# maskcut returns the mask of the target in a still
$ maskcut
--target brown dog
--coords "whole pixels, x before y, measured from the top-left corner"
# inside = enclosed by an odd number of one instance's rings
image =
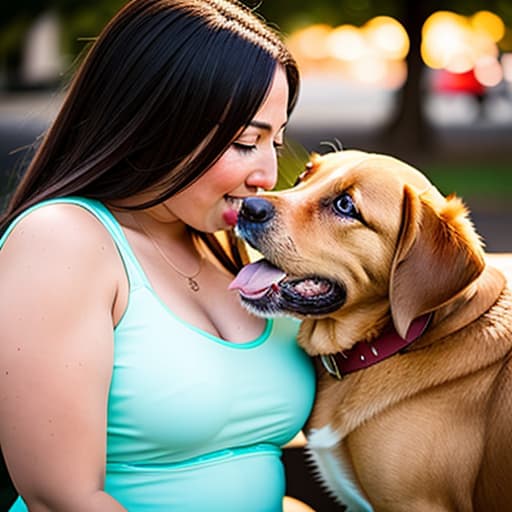
[[[296,188],[245,199],[239,215],[238,233],[269,261],[247,266],[232,283],[249,309],[263,316],[289,314],[303,318],[299,341],[318,364],[318,389],[316,403],[306,429],[310,451],[327,486],[349,510],[399,511],[409,512],[462,511],[503,512],[512,509],[512,299],[504,275],[489,264],[462,202],[456,197],[444,198],[420,172],[393,158],[353,150],[313,157]],[[512,259],[503,256],[495,260],[505,268],[512,269]]]

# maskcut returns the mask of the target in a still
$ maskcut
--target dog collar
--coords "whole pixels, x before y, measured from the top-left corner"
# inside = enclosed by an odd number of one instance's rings
[[[421,336],[425,331],[431,319],[433,313],[429,313],[414,320],[409,329],[405,339],[399,336],[393,326],[378,338],[370,343],[363,341],[356,343],[351,349],[333,354],[321,355],[319,356],[323,366],[328,373],[335,378],[340,379],[345,375],[371,366],[388,358],[396,354],[408,346]]]

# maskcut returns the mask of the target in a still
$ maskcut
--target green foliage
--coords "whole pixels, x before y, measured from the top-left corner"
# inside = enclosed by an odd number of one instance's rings
[[[2,16],[0,16],[0,62],[7,68],[18,66],[25,36],[30,26],[43,12],[52,11],[57,13],[61,22],[61,39],[63,52],[72,62],[85,46],[81,38],[88,38],[95,37],[110,18],[126,2],[122,0],[21,0],[19,1],[7,1],[2,3]]]
[[[464,198],[469,198],[473,199],[478,198],[482,200],[486,199],[498,201],[504,201],[508,204],[512,195],[512,166],[503,164],[467,164],[463,165],[431,164],[424,171],[432,182],[446,195],[454,193]]]
[[[18,16],[8,25],[2,28],[0,32],[0,55],[5,59],[12,55],[16,55],[22,47],[24,35],[29,28],[32,21],[31,17],[24,13]]]
[[[75,9],[63,11],[61,15],[65,21],[62,26],[63,49],[65,53],[73,58],[82,52],[83,48],[90,40],[95,38],[110,19],[124,3],[122,0],[110,0],[99,2],[94,9],[90,8],[90,3],[79,5]]]
[[[304,171],[305,165],[309,159],[309,154],[305,147],[295,141],[290,139],[286,139],[285,144],[281,152],[279,159],[278,180],[275,189],[279,190],[292,187],[296,181],[298,176]]]

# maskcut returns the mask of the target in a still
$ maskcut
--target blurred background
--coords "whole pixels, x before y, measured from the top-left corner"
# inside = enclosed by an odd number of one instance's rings
[[[400,0],[245,0],[283,33],[301,68],[303,80],[300,100],[289,124],[289,140],[302,160],[306,158],[303,150],[325,152],[333,145],[388,153],[403,159],[424,171],[444,193],[455,192],[463,197],[473,213],[473,218],[490,251],[512,251],[512,238],[507,234],[512,208],[509,200],[512,184],[512,0],[452,0],[415,2]],[[120,0],[18,0],[2,3],[0,21],[0,210],[31,155],[34,145],[58,109],[63,93],[77,63],[101,28],[124,2]]]
[[[355,148],[392,154],[423,170],[445,195],[453,192],[463,197],[472,212],[472,218],[489,251],[512,251],[510,229],[512,214],[512,0],[446,0],[442,1],[364,0],[245,0],[246,4],[260,13],[283,33],[300,66],[303,80],[300,99],[289,125],[288,138],[293,151],[288,154],[288,162],[306,161],[308,151],[326,152],[335,147]],[[124,2],[120,0],[17,0],[2,3],[0,19],[0,210],[29,160],[35,146],[58,109],[66,86],[80,57],[105,23]],[[296,471],[288,482],[293,495],[301,497],[321,511],[340,510]],[[303,463],[303,452],[291,450],[286,455],[289,466],[299,468]]]

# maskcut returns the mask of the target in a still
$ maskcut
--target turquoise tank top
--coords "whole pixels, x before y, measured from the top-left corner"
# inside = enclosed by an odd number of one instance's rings
[[[131,512],[277,512],[282,510],[285,481],[280,448],[300,431],[311,410],[315,388],[314,370],[310,360],[295,342],[299,322],[290,318],[268,319],[264,331],[258,338],[243,344],[229,343],[185,322],[173,314],[155,293],[129,245],[119,224],[107,208],[98,201],[74,197],[47,201],[24,212],[14,223],[34,209],[49,203],[72,203],[87,209],[101,221],[113,238],[124,263],[130,286],[127,308],[114,333],[114,366],[108,401],[107,454],[105,490]],[[13,506],[11,512],[28,511],[20,497]],[[11,225],[0,241],[0,248],[13,226]]]

